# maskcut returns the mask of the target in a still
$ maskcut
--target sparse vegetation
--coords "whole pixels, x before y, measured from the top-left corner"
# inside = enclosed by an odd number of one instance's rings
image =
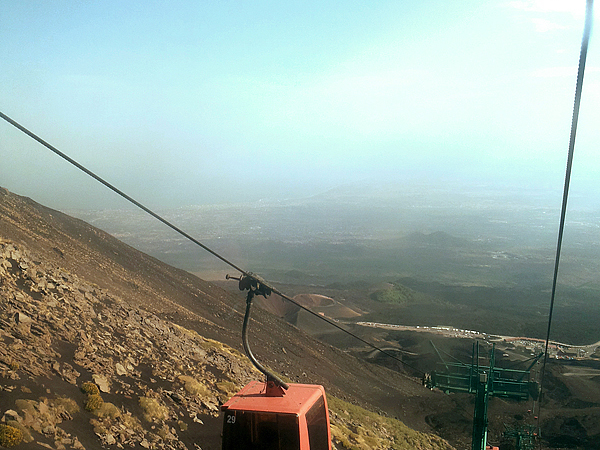
[[[0,446],[5,447],[12,447],[17,445],[21,443],[23,439],[23,433],[19,429],[9,425],[0,424]]]
[[[107,417],[112,419],[116,419],[117,417],[121,416],[121,410],[112,403],[108,402],[103,402],[100,407],[97,408],[93,411],[95,415],[102,418]]]
[[[102,406],[104,402],[102,398],[99,394],[92,394],[87,396],[85,407],[86,411],[94,411],[98,409]]]
[[[128,429],[135,431],[138,431],[142,429],[142,427],[141,423],[139,419],[128,412],[128,413],[120,415],[119,418],[120,423]]]
[[[170,427],[166,424],[164,424],[157,432],[156,434],[162,438],[163,440],[167,440],[174,437],[170,430]]]
[[[370,450],[379,449],[410,450],[415,449],[446,450],[452,448],[447,442],[437,436],[418,432],[409,428],[399,420],[382,416],[328,395],[328,405],[333,414],[331,418],[331,428],[332,440],[337,443],[339,447],[349,450]]]
[[[31,414],[35,414],[35,406],[36,402],[32,400],[18,399],[15,401],[15,405],[18,411],[23,412],[27,412]]]
[[[90,419],[90,423],[93,427],[93,431],[98,435],[102,435],[108,433],[109,430],[107,428],[101,421],[94,419]]]
[[[220,381],[222,382],[217,382],[217,388],[222,392],[229,396],[231,396],[235,394],[239,389],[236,385],[236,384],[230,381]]]
[[[371,294],[371,298],[376,301],[384,303],[400,305],[404,305],[408,303],[414,299],[414,291],[400,284],[394,284],[387,289],[379,290]]]
[[[10,420],[6,422],[6,425],[13,427],[17,429],[21,432],[23,437],[22,441],[25,443],[29,443],[33,441],[34,440],[31,434],[28,429],[18,422],[14,420]]]
[[[82,392],[83,392],[90,395],[99,395],[100,393],[98,386],[95,383],[91,382],[85,382],[81,387]]]
[[[156,420],[165,420],[168,416],[169,411],[167,407],[160,404],[158,400],[154,398],[142,397],[139,399],[139,403],[143,410],[143,415],[145,420],[149,422]]]
[[[199,340],[199,345],[202,349],[207,351],[214,350],[225,352],[237,358],[241,358],[245,361],[245,355],[239,351],[221,342],[208,338],[202,336],[195,331],[183,327],[175,323],[174,322],[173,326],[188,335]],[[248,363],[249,367],[254,367],[249,363]]]
[[[240,390],[236,384],[230,381],[222,381],[216,383],[217,389],[219,390],[218,397],[221,402],[225,402],[236,393]]]
[[[208,389],[194,378],[190,376],[182,376],[184,375],[178,377],[179,381],[184,384],[184,388],[189,394],[194,395],[201,397],[208,395]]]
[[[87,394],[85,401],[85,409],[88,411],[95,411],[103,406],[104,402],[100,394],[99,388],[95,383],[91,382],[84,382],[81,387],[81,391]]]
[[[63,408],[67,412],[72,415],[80,411],[80,409],[76,401],[70,398],[63,397],[59,397],[51,401],[53,405],[58,408]]]

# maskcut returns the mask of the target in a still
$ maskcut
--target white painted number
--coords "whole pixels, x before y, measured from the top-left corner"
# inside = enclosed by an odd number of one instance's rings
[[[230,424],[234,424],[236,420],[236,416],[234,415],[231,415],[227,416],[227,423]]]

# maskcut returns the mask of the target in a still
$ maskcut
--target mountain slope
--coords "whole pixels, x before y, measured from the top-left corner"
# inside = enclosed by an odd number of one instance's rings
[[[258,375],[239,353],[230,348],[131,305],[96,285],[89,284],[63,269],[50,267],[33,257],[21,246],[0,239],[0,336],[3,344],[0,348],[0,396],[4,416],[15,417],[25,433],[35,436],[35,441],[53,445],[57,442],[75,447],[96,448],[99,440],[102,444],[140,445],[144,447],[191,448],[199,438],[205,443],[204,448],[219,448],[218,404],[243,384]],[[90,397],[81,390],[87,381],[98,385],[104,405],[97,409],[89,405]],[[7,406],[14,412],[6,413]]]
[[[174,269],[120,242],[83,222],[0,189],[0,231],[3,258],[0,289],[2,351],[0,369],[2,380],[1,403],[19,409],[15,413],[48,442],[65,439],[75,446],[73,434],[81,445],[94,447],[99,439],[106,445],[131,442],[143,446],[173,448],[194,448],[192,444],[202,437],[202,448],[218,448],[217,404],[256,374],[235,348],[239,348],[243,296],[234,296],[181,270]],[[253,347],[261,360],[291,380],[324,384],[329,393],[398,417],[419,430],[429,430],[424,418],[435,410],[452,408],[446,397],[423,388],[403,375],[357,360],[300,332],[294,327],[265,312],[255,311],[250,335]],[[88,398],[80,389],[83,382],[94,380],[106,405],[98,417],[80,411]],[[90,421],[94,427],[74,434],[79,428],[68,418],[78,416]],[[434,438],[426,438],[423,449],[448,445]]]

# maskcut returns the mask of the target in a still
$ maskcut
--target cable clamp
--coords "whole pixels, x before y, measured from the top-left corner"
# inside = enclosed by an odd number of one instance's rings
[[[249,290],[249,296],[260,295],[266,298],[272,293],[272,290],[261,277],[258,276],[251,273],[246,273],[238,277],[234,277],[227,274],[226,277],[227,280],[231,279],[239,281],[238,287],[241,291],[245,290]]]

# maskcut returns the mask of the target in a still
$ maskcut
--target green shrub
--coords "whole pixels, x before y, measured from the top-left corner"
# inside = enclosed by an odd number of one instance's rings
[[[86,402],[85,409],[89,411],[93,411],[99,409],[105,403],[99,394],[91,394],[93,395],[88,395]]]
[[[17,445],[21,443],[23,439],[23,434],[20,430],[12,426],[0,424],[0,446],[5,447],[12,447]]]
[[[23,441],[24,443],[28,443],[33,442],[34,439],[28,429],[18,422],[14,420],[7,420],[6,425],[13,427],[21,431],[23,437]]]
[[[395,284],[390,287],[382,290],[379,290],[371,294],[370,297],[375,301],[383,303],[401,305],[405,305],[410,302],[414,299],[414,291],[400,284]]]
[[[82,392],[92,395],[98,395],[100,394],[98,386],[95,383],[91,382],[85,382],[81,387]]]

